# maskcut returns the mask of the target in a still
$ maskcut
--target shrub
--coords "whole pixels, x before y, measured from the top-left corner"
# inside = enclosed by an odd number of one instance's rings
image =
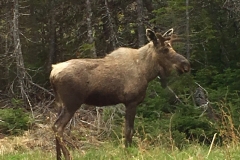
[[[6,134],[13,134],[11,135],[21,134],[23,131],[28,129],[30,124],[31,124],[31,120],[29,114],[23,111],[23,109],[19,108],[15,109],[11,108],[6,108],[8,109],[1,109],[0,112],[0,132]]]

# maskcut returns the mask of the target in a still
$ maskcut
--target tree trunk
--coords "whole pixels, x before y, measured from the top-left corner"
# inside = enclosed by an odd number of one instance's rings
[[[56,54],[56,27],[55,12],[54,5],[55,7],[55,2],[54,0],[50,2],[51,8],[50,17],[49,32],[50,36],[49,43],[49,52],[47,68],[47,72],[50,73],[52,68],[51,67],[54,62],[55,64]]]
[[[113,45],[112,47],[110,40],[111,39],[110,37],[111,35],[110,28],[107,22],[108,22],[108,19],[106,15],[102,14],[101,20],[103,24],[103,31],[102,29],[103,34],[102,34],[104,41],[102,42],[104,47],[104,49],[103,54],[105,55],[99,55],[101,56],[105,56],[106,53],[110,53],[113,49]]]
[[[189,42],[190,44],[189,37],[189,0],[186,0],[186,40],[187,38],[186,43],[186,58],[189,59],[190,57],[190,46]]]
[[[88,39],[88,43],[92,45],[92,50],[91,48],[92,53],[92,57],[96,58],[97,56],[96,52],[94,39],[93,34],[94,30],[93,32],[92,21],[92,16],[93,12],[92,14],[91,0],[86,0],[87,17],[87,27]]]
[[[137,17],[138,32],[138,46],[140,47],[144,45],[145,43],[145,35],[143,23],[143,16],[144,18],[143,9],[143,0],[137,0],[137,13],[138,19]]]
[[[6,30],[7,31],[11,34],[7,34],[7,32],[6,32],[5,39],[4,58],[5,57],[2,61],[4,65],[3,65],[5,68],[3,78],[6,79],[6,84],[4,84],[6,90],[11,84],[10,71],[9,69],[12,64],[10,63],[9,62],[10,56],[11,58],[9,51],[13,44],[13,34],[12,19],[12,15],[10,11],[7,10],[12,7],[12,3],[8,2],[5,9],[6,11],[6,16],[5,21],[7,22],[6,25]]]
[[[108,4],[108,0],[105,0],[105,4],[106,12],[108,20],[108,24],[110,28],[110,42],[112,43],[113,49],[116,49],[117,47],[117,38],[114,30],[114,26],[110,10]]]
[[[19,17],[19,5],[18,0],[13,0],[14,4],[13,15],[14,13],[13,20],[13,33],[14,49],[15,47],[14,53],[16,60],[17,77],[18,83],[20,90],[21,97],[25,100],[26,100],[27,96],[25,89],[25,87],[27,87],[25,83],[27,78],[26,76],[26,72],[25,70],[23,57],[22,53],[20,40],[19,33],[18,19]]]

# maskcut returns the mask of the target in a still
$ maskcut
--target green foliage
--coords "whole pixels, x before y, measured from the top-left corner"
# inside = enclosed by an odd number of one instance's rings
[[[212,66],[207,66],[209,67],[206,67],[202,69],[197,72],[195,77],[197,78],[194,78],[198,81],[201,81],[201,85],[206,86],[207,86],[211,85],[213,81],[213,77],[219,73],[219,72],[216,67]]]
[[[86,43],[82,44],[79,48],[79,52],[81,53],[81,57],[79,58],[88,58],[92,57],[92,50],[93,50],[95,45],[93,44],[95,43],[89,44],[90,43]]]
[[[29,113],[24,112],[23,109],[19,108],[15,109],[10,108],[8,109],[1,109],[0,112],[0,132],[6,134],[10,134],[14,135],[17,134],[21,134],[23,131],[28,129],[30,124],[31,124],[31,121]]]
[[[186,15],[185,14],[186,7],[182,0],[177,0],[179,1],[174,0],[176,1],[166,1],[162,3],[164,3],[162,7],[158,7],[157,9],[152,12],[154,12],[156,16],[150,21],[154,22],[158,22],[156,23],[159,24],[165,27],[166,26],[170,27],[173,26],[177,26],[185,21],[186,20],[182,17]],[[187,8],[191,8],[190,6]]]
[[[202,83],[202,84],[208,92],[209,97],[208,98],[210,102],[213,102],[213,108],[214,106],[216,112],[219,113],[220,111],[221,106],[225,106],[225,108],[229,108],[231,117],[233,118],[234,124],[236,127],[239,123],[238,122],[238,118],[237,118],[240,112],[239,108],[240,104],[239,94],[240,86],[240,82],[235,80],[239,78],[240,70],[238,69],[231,69],[229,68],[220,73],[216,68],[212,67],[210,69],[206,68],[206,69],[199,70],[196,75],[196,79]]]
[[[188,74],[184,74],[186,75],[177,76],[173,76],[169,78],[169,87],[174,90],[175,93],[173,93],[167,88],[163,89],[161,86],[160,82],[157,80],[153,81],[149,84],[147,92],[146,97],[143,103],[139,106],[138,111],[139,114],[143,115],[144,118],[148,118],[152,120],[156,119],[159,115],[157,114],[166,113],[171,113],[175,112],[176,107],[175,102],[176,102],[176,98],[174,94],[178,95],[180,100],[183,102],[191,103],[191,91],[193,90],[194,86],[194,82],[192,76]]]
[[[209,66],[207,67],[202,69],[197,72],[195,78],[197,81],[201,81],[201,83],[202,85],[212,89],[220,89],[225,91],[228,86],[228,89],[234,92],[240,90],[240,82],[235,80],[239,78],[240,78],[240,70],[238,69],[234,69],[228,68],[222,71],[222,72],[217,69],[217,68],[213,66]]]
[[[231,129],[229,127],[225,128],[227,123],[231,120],[226,120],[227,122],[223,123],[220,121],[214,121],[207,116],[207,112],[202,112],[205,111],[196,107],[193,101],[193,93],[197,86],[194,82],[193,76],[189,75],[183,75],[178,77],[173,77],[169,79],[169,84],[174,93],[170,92],[165,89],[163,90],[158,82],[154,81],[150,83],[145,101],[140,106],[138,110],[138,115],[140,115],[140,119],[136,119],[136,129],[138,137],[144,138],[148,137],[149,141],[155,141],[149,137],[156,137],[162,134],[166,136],[169,131],[169,126],[170,128],[172,137],[175,145],[180,148],[186,147],[190,142],[194,142],[206,144],[210,144],[213,136],[216,132],[218,136],[215,141],[216,143],[221,144],[223,136],[219,133],[223,132],[221,131],[229,133]],[[223,105],[229,106],[226,114],[233,118],[232,120],[235,126],[238,124],[235,117],[239,111],[235,106],[239,106],[239,99],[238,94],[232,94],[228,93],[224,90],[219,91],[212,89],[207,89],[209,92],[209,101],[218,101],[221,99],[229,99],[228,96],[235,100],[233,106],[233,100]],[[213,84],[216,78],[220,76],[214,68],[212,69],[206,69],[201,71],[196,74],[200,75],[197,77],[211,77],[211,83],[207,81],[205,83]],[[214,110],[214,114],[219,115],[221,111],[218,106],[212,105]],[[176,101],[174,94],[176,94],[181,102],[176,103]],[[226,71],[226,74],[233,72]],[[165,143],[169,141],[165,139]],[[222,126],[225,129],[221,129]],[[173,102],[175,98],[174,104]]]
[[[12,103],[13,107],[17,108],[15,107],[19,107],[23,105],[23,100],[21,99],[12,98],[11,101],[11,105]]]
[[[167,103],[168,99],[168,95],[169,95],[166,91],[166,89],[162,89],[160,82],[158,80],[154,80],[156,81],[153,81],[149,84],[146,97],[144,101],[138,108],[138,114],[142,115],[144,119],[145,118],[148,118],[152,120],[156,119],[158,116],[163,110],[171,112],[171,106]]]
[[[203,110],[202,110],[190,105],[179,105],[176,112],[173,117],[172,122],[172,127],[173,137],[177,146],[181,147],[185,145],[183,144],[186,143],[186,139],[197,142],[201,142],[205,144],[210,144],[214,133],[219,133],[217,126],[213,123],[206,117],[202,115]]]
[[[240,82],[235,79],[240,79],[240,70],[238,69],[233,69],[227,68],[229,69],[224,70],[222,74],[218,74],[214,76],[213,83],[211,84],[211,88],[224,88],[229,87],[229,91],[230,90],[234,92],[235,91],[239,91],[240,89]]]

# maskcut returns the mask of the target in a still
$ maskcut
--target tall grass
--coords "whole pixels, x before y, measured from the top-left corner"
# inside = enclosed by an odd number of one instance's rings
[[[136,147],[128,148],[124,148],[120,145],[116,145],[112,143],[105,143],[98,147],[92,147],[85,151],[81,150],[77,150],[71,151],[72,155],[73,155],[73,159],[80,160],[201,160],[205,159],[212,160],[227,160],[240,159],[239,146],[234,146],[214,147],[207,158],[207,155],[209,148],[205,146],[195,145],[190,145],[189,147],[182,150],[179,150],[176,148],[173,150],[160,147],[154,147],[147,149],[143,149]],[[25,151],[17,151],[17,152],[0,155],[0,160],[51,160],[55,159],[55,153],[51,152],[46,152],[42,150],[27,150]]]

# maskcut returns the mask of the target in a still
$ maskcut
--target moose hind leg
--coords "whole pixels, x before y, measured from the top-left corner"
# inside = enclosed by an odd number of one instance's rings
[[[131,106],[133,105],[126,105],[125,123],[125,147],[129,147],[131,145],[132,141],[133,134],[134,130],[134,121],[136,113],[136,107],[135,105]]]
[[[57,135],[55,139],[56,141],[56,152],[57,160],[61,160],[61,151],[59,139],[58,140]]]
[[[71,160],[71,157],[69,152],[64,142],[63,136],[64,128],[65,128],[67,124],[73,116],[75,112],[78,109],[76,109],[69,111],[67,108],[63,107],[61,112],[58,118],[54,124],[53,127],[54,133],[55,131],[56,140],[56,144],[57,160],[61,160],[61,153],[60,149],[61,149],[63,153],[66,160]]]
[[[56,148],[56,152],[57,160],[61,160],[61,150],[59,138],[57,136],[57,130],[55,126],[54,128],[55,124],[54,123],[53,127],[52,127],[55,133]],[[59,109],[60,108],[58,112],[58,119],[61,114],[63,110],[60,105]]]

